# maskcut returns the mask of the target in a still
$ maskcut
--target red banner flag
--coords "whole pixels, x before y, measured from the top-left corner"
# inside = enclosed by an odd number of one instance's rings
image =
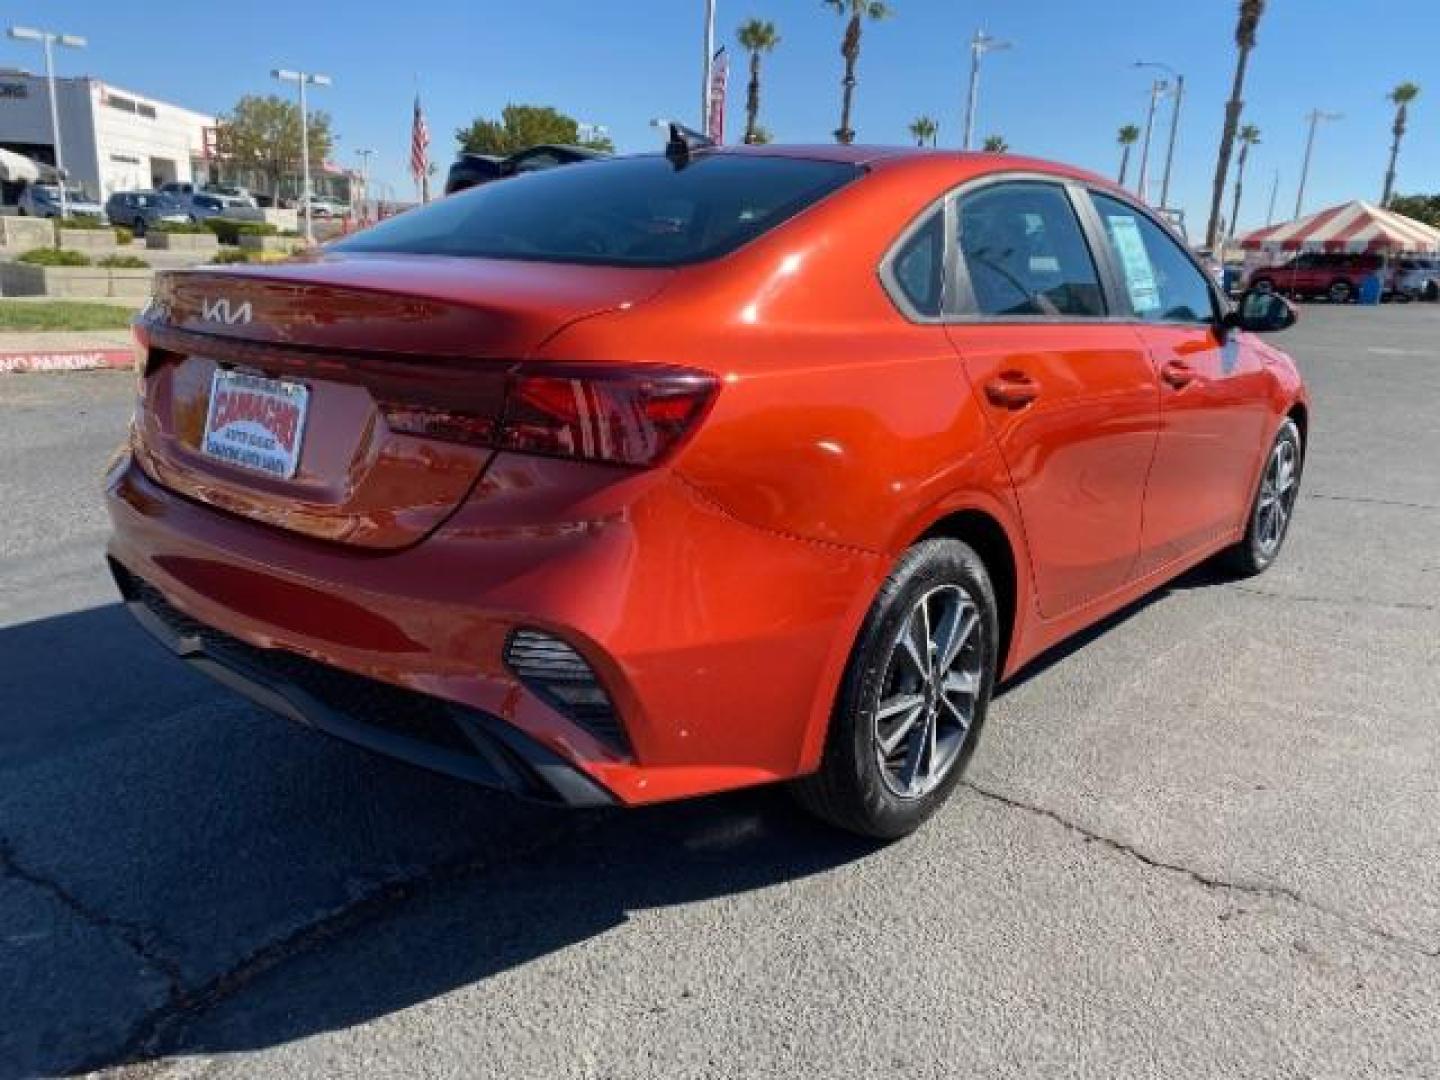
[[[728,54],[723,46],[715,53],[712,63],[710,87],[709,118],[707,136],[717,145],[722,144],[724,138],[725,102],[728,79]]]

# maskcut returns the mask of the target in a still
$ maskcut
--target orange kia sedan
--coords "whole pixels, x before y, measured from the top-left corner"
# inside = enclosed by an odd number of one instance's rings
[[[1306,444],[1308,401],[1294,363],[1255,336],[1295,321],[1283,298],[1254,294],[1233,311],[1188,250],[1149,209],[1102,178],[1043,161],[998,155],[832,146],[685,150],[620,158],[490,184],[411,211],[292,263],[165,272],[138,324],[139,399],[129,442],[107,476],[111,568],[136,617],[178,656],[274,711],[379,752],[472,782],[570,806],[637,805],[782,780],[829,822],[880,838],[910,832],[949,796],[974,750],[994,686],[1041,652],[1201,561],[1218,555],[1239,575],[1262,572],[1279,553],[1296,500]]]

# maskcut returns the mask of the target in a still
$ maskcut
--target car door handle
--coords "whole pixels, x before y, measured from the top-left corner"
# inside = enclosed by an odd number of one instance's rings
[[[1169,361],[1161,367],[1161,378],[1174,389],[1181,389],[1197,379],[1198,375],[1193,368],[1181,361]]]
[[[987,382],[984,387],[987,398],[996,406],[1013,410],[1023,408],[1035,401],[1039,394],[1039,386],[1023,373],[1010,371],[1002,373]]]

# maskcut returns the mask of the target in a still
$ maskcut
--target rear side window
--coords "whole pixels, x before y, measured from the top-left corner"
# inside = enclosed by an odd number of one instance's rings
[[[944,234],[943,215],[936,210],[913,234],[892,258],[890,265],[890,275],[914,313],[923,317],[936,318],[941,315],[944,250]]]
[[[338,251],[428,254],[624,266],[673,266],[719,257],[764,233],[861,174],[853,164],[777,157],[699,154],[679,170],[662,156],[640,156],[568,165],[483,185],[395,217],[332,246]]]
[[[989,186],[961,197],[956,205],[960,259],[970,285],[976,313],[987,316],[1050,317],[1079,318],[1104,316],[1105,307],[1096,267],[1070,200],[1062,188],[1052,184],[1018,181]]]
[[[1210,323],[1215,317],[1213,295],[1207,278],[1176,240],[1146,215],[1118,200],[1097,193],[1092,196],[1136,315],[1145,321]]]

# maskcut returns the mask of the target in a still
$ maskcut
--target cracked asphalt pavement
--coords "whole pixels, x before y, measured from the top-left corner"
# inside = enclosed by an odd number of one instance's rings
[[[1435,1077],[1440,1068],[1440,305],[1341,309],[1312,304],[1281,342],[1299,358],[1314,392],[1313,444],[1289,547],[1269,574],[1237,584],[1198,570],[1026,671],[996,699],[982,745],[954,802],[914,838],[882,848],[826,832],[768,790],[643,811],[566,814],[521,805],[371,756],[266,715],[167,658],[118,608],[100,559],[105,527],[96,486],[130,409],[130,378],[112,373],[0,377],[0,1055],[0,1077],[110,1070],[147,1076],[838,1077],[842,1076]]]

